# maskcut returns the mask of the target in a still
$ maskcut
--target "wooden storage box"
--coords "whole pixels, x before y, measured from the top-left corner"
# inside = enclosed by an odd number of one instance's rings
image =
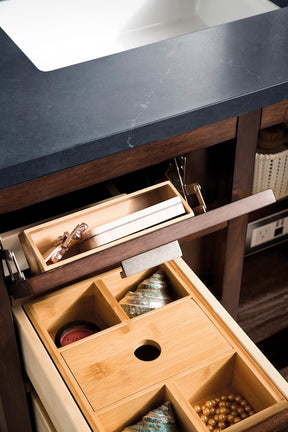
[[[123,237],[133,238],[158,229],[164,225],[171,225],[176,221],[192,217],[194,213],[171,182],[167,181],[127,195],[123,195],[96,205],[27,229],[19,235],[20,240],[32,273],[36,274],[50,270],[109,247],[120,242]],[[57,238],[65,232],[71,233],[75,226],[85,222],[89,226],[81,241],[68,250],[59,262],[48,264],[44,257],[55,245]]]
[[[154,272],[156,268],[122,279],[119,268],[69,286],[14,308],[14,314],[18,324],[25,365],[28,374],[54,424],[57,431],[88,431],[107,432],[118,431],[140,420],[149,410],[159,407],[164,401],[171,401],[179,431],[204,432],[208,430],[194,409],[195,405],[218,394],[234,392],[241,393],[252,406],[256,413],[225,429],[229,431],[242,431],[288,406],[288,383],[283,379],[180,257],[162,265],[172,299],[170,304],[130,319],[120,305],[120,300],[128,290],[134,290],[139,282]],[[65,324],[75,320],[91,321],[99,327],[99,331],[83,339],[59,348],[55,343],[56,332]]]

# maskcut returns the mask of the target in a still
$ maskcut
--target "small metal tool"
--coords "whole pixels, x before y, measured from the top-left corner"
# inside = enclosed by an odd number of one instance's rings
[[[56,241],[53,248],[48,250],[44,255],[44,259],[47,264],[50,264],[59,262],[67,251],[70,248],[77,242],[81,239],[83,233],[89,226],[85,223],[81,223],[74,228],[70,234],[68,231],[64,232],[63,236],[59,236]]]

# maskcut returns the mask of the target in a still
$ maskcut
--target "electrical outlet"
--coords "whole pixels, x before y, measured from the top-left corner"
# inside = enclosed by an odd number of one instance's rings
[[[256,250],[266,244],[269,245],[277,242],[284,237],[288,235],[288,211],[284,211],[259,220],[251,223],[248,226],[247,236],[246,241],[246,252]]]

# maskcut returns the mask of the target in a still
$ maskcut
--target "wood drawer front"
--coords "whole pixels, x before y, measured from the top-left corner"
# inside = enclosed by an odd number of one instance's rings
[[[231,431],[240,432],[287,407],[288,385],[181,258],[163,265],[171,287],[172,285],[174,301],[160,309],[131,319],[122,314],[115,307],[120,297],[137,284],[137,278],[146,277],[146,273],[121,280],[119,269],[99,275],[92,282],[98,288],[96,298],[103,309],[104,301],[112,302],[112,308],[120,320],[116,325],[112,319],[111,325],[99,333],[65,347],[58,349],[52,340],[55,334],[51,320],[51,312],[44,314],[45,308],[36,308],[45,301],[56,304],[54,312],[57,315],[64,291],[71,291],[71,303],[77,304],[84,292],[90,296],[91,280],[76,284],[32,302],[26,308],[28,312],[34,309],[34,316],[27,317],[22,306],[15,307],[14,312],[19,328],[26,370],[57,431],[90,431],[88,423],[95,432],[119,432],[124,427],[137,421],[149,410],[170,399],[181,431],[205,432],[206,428],[192,407],[200,400],[211,397],[211,394],[229,389],[229,391],[242,392],[258,413],[233,426]],[[153,361],[143,361],[134,358],[132,354],[141,342],[153,341],[161,347],[161,355]],[[66,296],[68,304],[63,313],[67,319],[75,318],[70,315],[69,296]],[[37,335],[30,320],[38,316],[35,326],[43,341]],[[81,387],[88,393],[89,403],[79,389],[77,378]],[[64,382],[50,358],[52,358],[61,372]],[[71,390],[81,409],[80,411],[70,393]],[[93,393],[91,377],[96,378]],[[88,304],[84,295],[83,307]],[[102,290],[106,294],[102,298],[99,293]],[[43,315],[42,325],[38,314]],[[110,315],[109,307],[104,314]],[[99,386],[99,396],[95,390]]]
[[[53,265],[53,269],[36,275],[24,280],[18,280],[10,286],[11,292],[15,300],[32,295],[44,293],[84,278],[96,273],[102,272],[106,269],[118,266],[124,261],[149,251],[179,240],[197,238],[226,227],[227,222],[275,202],[275,197],[271,189],[269,189],[244,198],[194,217],[189,212],[180,217],[143,231],[111,243],[102,247],[97,248],[97,252],[90,251],[68,258]],[[27,257],[29,247],[24,240],[24,247]],[[30,258],[33,262],[33,253]],[[75,214],[69,216],[74,218]],[[35,258],[35,266],[37,266]]]

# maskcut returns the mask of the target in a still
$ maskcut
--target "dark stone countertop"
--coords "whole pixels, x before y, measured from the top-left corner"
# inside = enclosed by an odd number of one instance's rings
[[[0,28],[0,189],[54,172],[167,137],[265,106],[288,99],[288,7],[271,12],[156,43],[132,50],[49,72],[40,72]]]

